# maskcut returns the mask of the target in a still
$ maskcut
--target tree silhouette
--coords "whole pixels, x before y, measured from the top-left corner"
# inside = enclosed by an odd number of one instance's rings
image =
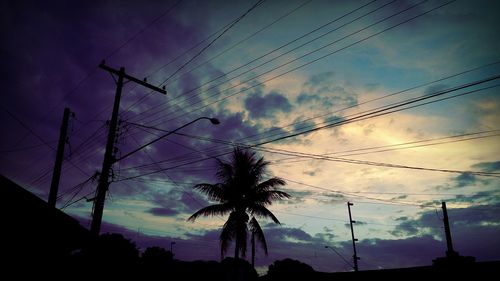
[[[268,276],[269,280],[308,280],[317,280],[314,276],[314,269],[309,265],[304,263],[297,260],[287,258],[285,259],[276,261],[268,267]]]
[[[159,264],[163,264],[172,262],[173,258],[173,254],[169,251],[168,251],[163,248],[155,246],[151,247],[148,247],[144,252],[141,257],[145,262],[150,263]]]
[[[255,252],[255,239],[260,242],[267,255],[267,245],[261,228],[255,217],[268,218],[272,219],[275,223],[280,224],[279,220],[265,207],[274,201],[289,198],[290,194],[277,190],[277,186],[282,186],[286,184],[283,179],[275,177],[262,181],[268,163],[262,157],[257,160],[255,153],[235,147],[230,162],[224,162],[218,159],[216,176],[221,182],[214,184],[203,183],[195,185],[194,188],[206,194],[210,200],[216,201],[218,203],[203,208],[194,213],[188,220],[193,222],[200,216],[230,215],[220,233],[221,255],[223,257],[231,241],[235,240],[235,258],[238,259],[240,255],[245,257],[247,246],[248,231],[251,230],[252,240],[252,252]]]

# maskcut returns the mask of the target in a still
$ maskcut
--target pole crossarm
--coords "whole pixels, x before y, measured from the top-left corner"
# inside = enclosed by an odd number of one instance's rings
[[[152,90],[156,91],[165,95],[167,94],[166,89],[165,91],[165,86],[162,86],[162,88],[152,85],[146,82],[146,78],[143,80],[141,80],[129,75],[124,72],[122,73],[118,70],[112,68],[106,65],[104,59],[99,65],[100,68],[105,70],[113,74],[118,75],[123,75],[123,77],[130,81],[134,82]]]

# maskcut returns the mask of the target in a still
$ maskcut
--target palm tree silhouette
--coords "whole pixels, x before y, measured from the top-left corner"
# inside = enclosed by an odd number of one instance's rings
[[[283,179],[275,177],[262,181],[268,163],[262,157],[257,160],[255,153],[235,147],[230,162],[224,162],[218,159],[216,176],[221,182],[214,184],[203,183],[195,185],[194,188],[206,194],[209,199],[218,203],[202,208],[189,217],[188,221],[194,221],[200,216],[213,216],[230,214],[223,227],[220,235],[221,257],[223,257],[231,241],[235,240],[235,259],[246,255],[248,232],[251,231],[252,255],[252,261],[254,260],[255,248],[255,240],[259,242],[267,256],[267,244],[262,229],[255,217],[272,219],[275,223],[280,224],[279,220],[265,207],[274,201],[291,197],[288,193],[275,189],[286,184]]]

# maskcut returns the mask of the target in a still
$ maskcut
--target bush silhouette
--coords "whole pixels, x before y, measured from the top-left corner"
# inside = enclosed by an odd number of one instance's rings
[[[304,263],[297,260],[287,258],[283,260],[276,261],[268,267],[268,277],[272,280],[306,280],[311,278],[315,272],[312,267]]]

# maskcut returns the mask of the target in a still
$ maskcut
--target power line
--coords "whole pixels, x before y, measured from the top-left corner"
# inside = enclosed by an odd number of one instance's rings
[[[181,70],[188,64],[195,59],[200,55],[214,43],[223,35],[241,20],[248,14],[257,7],[262,4],[265,0],[258,0],[255,4],[233,22],[225,29],[215,38],[205,46],[197,53],[170,75],[161,83],[159,84],[163,84],[167,82],[170,78],[176,74]]]
[[[30,150],[41,147],[47,145],[42,143],[42,144],[27,146],[14,148],[10,149],[0,150],[0,153],[7,153],[18,152],[23,151]],[[47,141],[48,144],[58,142],[56,141]]]
[[[181,133],[177,133],[178,135],[196,139],[200,140],[213,142],[221,144],[228,145],[235,147],[247,147],[251,149],[255,149],[260,150],[267,152],[276,153],[281,154],[280,150],[276,150],[269,148],[264,148],[260,149],[241,143],[237,143],[210,138],[202,137],[195,136]],[[438,138],[429,139],[391,145],[374,147],[357,149],[349,150],[349,152],[375,149],[383,147],[389,147],[400,146],[410,144],[440,140],[452,138],[456,138],[465,136],[469,136],[487,133],[500,131],[500,130],[488,130],[490,131],[485,131]],[[480,139],[490,137],[499,136],[500,134],[493,134],[495,135],[490,135],[474,137],[464,139],[442,142],[421,145],[374,151],[362,153],[345,155],[340,155],[343,157],[353,155],[372,153],[385,152],[395,150],[406,149],[425,146],[445,144],[464,141],[471,140]],[[311,157],[299,155],[277,160],[273,163],[276,164],[280,163],[286,160],[300,158],[310,158],[305,160],[292,161],[295,162],[308,161]],[[154,129],[160,131],[167,132],[169,131],[156,128],[150,126],[146,126],[129,122],[129,124],[147,128]],[[333,153],[327,153],[316,156],[326,156],[343,152],[335,152]],[[134,169],[147,166],[151,164],[144,164],[146,165],[137,166],[133,167]],[[318,158],[312,158],[319,161],[324,159]],[[294,152],[288,151],[283,151],[288,153],[292,153]],[[160,164],[161,162],[155,162]],[[291,163],[288,160],[287,163]]]
[[[440,8],[451,3],[457,0],[453,0],[446,3],[422,13],[412,17],[406,20],[394,25],[384,29],[383,30],[364,38],[332,52],[326,54],[306,63],[300,65],[284,72],[267,79],[262,82],[255,83],[255,84],[247,87],[242,90],[238,91],[227,96],[199,107],[190,111],[190,113],[194,112],[207,107],[216,103],[223,101],[236,95],[261,85],[290,73],[303,67],[307,66],[334,54],[338,52],[346,49],[381,34],[401,25],[424,15]],[[305,56],[304,55],[270,70],[260,74],[252,78],[238,84],[225,89],[222,91],[226,91],[235,88],[253,80],[258,77],[262,76],[291,63]],[[165,121],[168,122],[179,118],[187,114],[185,112],[181,115],[177,116]],[[368,27],[365,27],[364,29],[356,31],[355,33],[360,32]],[[428,0],[425,0],[417,4],[420,4]],[[384,19],[385,20],[393,16],[389,16]],[[344,37],[345,38],[353,34],[353,33]],[[417,5],[411,6],[413,7]]]
[[[264,54],[230,71],[220,75],[217,77],[195,88],[182,93],[174,98],[178,98],[186,94],[194,91],[206,85],[242,68],[254,62],[287,46],[315,32],[359,10],[367,6],[376,1],[375,0],[356,8],[345,14],[332,20],[325,24],[311,31],[306,33],[299,37]],[[244,74],[244,73],[233,77],[229,79],[224,82],[211,87],[203,92],[206,92],[216,87],[226,83]],[[340,28],[336,28],[312,40],[307,41],[305,44],[301,45],[302,46],[311,42],[334,31]],[[271,60],[267,61],[260,65],[251,69],[250,71],[255,69],[271,61],[276,59],[275,57]],[[162,103],[150,109],[151,110],[155,109],[165,104],[166,103]],[[157,111],[152,114],[147,118],[150,118],[162,111]],[[267,72],[252,78],[251,80],[261,76],[267,73]],[[235,87],[231,87],[223,90],[223,91],[227,91]],[[235,86],[241,85],[249,80],[244,82]],[[195,98],[193,96],[187,99]],[[144,120],[144,118],[141,119],[136,121]],[[374,12],[374,10],[367,14]],[[270,71],[276,70],[275,68]],[[160,118],[158,118],[153,121],[155,121]],[[377,10],[381,8],[380,6]],[[367,15],[366,13],[363,17]],[[249,71],[244,72],[248,73]],[[173,105],[179,105],[178,104]],[[213,96],[213,95],[208,98]]]
[[[298,6],[275,20],[269,24],[265,26],[253,33],[224,50],[218,54],[212,57],[206,61],[187,71],[170,81],[167,85],[173,82],[178,80],[185,75],[192,72],[197,69],[206,64],[212,61],[240,44],[245,41],[271,26],[306,5],[310,3],[313,0],[307,0],[302,3]],[[267,53],[240,66],[224,74],[219,76],[204,84],[194,89],[189,90],[188,92],[194,91],[202,86],[214,81],[231,73],[249,64],[274,52],[279,49],[280,49],[304,37],[306,35],[302,35],[299,39],[295,39],[288,43],[277,48],[272,51]],[[376,0],[372,0],[369,4],[378,1]],[[307,35],[317,30],[316,28],[314,31],[307,33]],[[332,22],[327,23],[331,24]],[[187,92],[182,93],[186,94]],[[367,5],[363,5],[363,7]]]
[[[500,130],[492,130],[490,131],[486,131],[474,133],[464,134],[446,137],[426,140],[415,141],[404,143],[374,147],[365,148],[349,150],[352,151],[364,151],[366,152],[347,154],[343,154],[344,152],[335,152],[322,154],[323,156],[330,155],[341,154],[341,155],[338,157],[343,157],[376,153],[392,151],[397,150],[417,148],[438,145],[460,142],[466,141],[486,138],[500,136],[500,134],[487,135],[483,136],[479,136],[461,139],[441,142],[418,145],[401,147],[396,148],[370,151],[365,150],[372,150],[384,147],[391,147],[400,146],[417,143],[428,142],[438,140],[453,138],[457,138],[472,135],[483,134],[489,132],[500,131]],[[296,157],[292,157],[276,160],[275,163],[280,163],[286,161],[292,159],[301,158],[300,156]],[[292,162],[300,162],[305,160],[298,160]]]
[[[376,98],[354,105],[349,106],[329,113],[316,116],[308,118],[299,122],[292,123],[285,126],[270,129],[263,133],[253,135],[246,137],[247,140],[270,132],[279,130],[282,128],[293,126],[300,123],[309,121],[317,118],[321,118],[326,116],[330,114],[334,114],[354,107],[362,105],[389,97],[397,95],[414,90],[415,89],[426,86],[446,80],[452,78],[456,77],[494,65],[500,63],[500,61],[496,61],[491,63],[486,64],[476,67],[465,70],[458,73],[452,74],[433,81],[423,83],[400,91],[385,95],[381,97]],[[152,126],[147,126],[140,124],[134,124],[146,128],[154,128]],[[301,130],[310,127],[315,127],[316,125],[302,127]],[[244,140],[245,138],[241,138],[236,142]],[[355,114],[351,114],[346,117],[357,115]],[[283,133],[271,135],[274,136],[282,134]],[[324,124],[329,122],[323,122]],[[157,128],[153,129],[157,130]],[[182,134],[176,133],[182,135]]]
[[[116,48],[107,55],[106,58],[110,58],[111,57],[128,44],[134,40],[142,33],[166,15],[183,0],[178,0],[175,4],[170,7],[163,13],[159,16],[154,19],[150,22],[147,25],[137,32],[123,43]],[[38,123],[40,123],[52,112],[62,104],[65,99],[76,92],[89,78],[95,74],[98,68],[97,66],[90,69],[78,83],[61,98],[59,103],[58,103],[50,109],[47,112],[44,117],[40,118]],[[24,139],[27,135],[22,138]]]
[[[479,89],[432,101],[410,106],[410,104],[433,98],[463,89],[498,79],[500,75],[496,75],[483,79],[451,88],[418,98],[414,98],[409,100],[392,104],[377,110],[348,119],[318,127],[301,132],[288,135],[274,139],[265,141],[252,145],[247,146],[247,148],[254,148],[265,144],[308,133],[310,132],[347,124],[349,123],[376,117],[408,109],[451,98],[473,93],[499,86],[499,85],[492,86]],[[385,167],[432,171],[455,173],[468,173],[476,175],[489,176],[497,177],[497,173],[491,173],[471,171],[463,171],[444,169],[438,169],[392,164],[376,162],[347,159],[335,157],[330,157],[306,153],[301,153],[306,157],[311,157],[331,161],[355,164],[371,165]],[[164,169],[143,174],[142,176],[156,173],[163,170],[167,170],[194,163],[207,160],[227,154],[226,152],[218,155],[192,161]],[[299,155],[295,152],[292,152],[280,149],[285,156],[287,153],[292,156]],[[128,179],[138,177],[138,176],[125,178]],[[401,108],[403,105],[408,107]],[[259,148],[265,151],[265,148]]]
[[[414,206],[423,208],[424,206],[420,204],[418,204],[407,202],[391,200],[377,198],[365,196],[364,195],[354,194],[349,192],[345,192],[337,190],[333,190],[328,188],[318,186],[304,183],[299,181],[297,181],[281,177],[286,181],[291,182],[305,186],[313,188],[330,192],[343,195],[347,197],[354,197],[372,200],[378,201],[386,203],[390,203],[395,205],[397,204],[409,206]]]
[[[258,86],[263,85],[268,82],[276,79],[294,71],[314,63],[336,53],[351,47],[390,30],[396,27],[415,19],[440,8],[457,0],[453,0],[444,4],[424,12],[398,23],[373,34],[341,48],[321,56],[315,59],[293,68],[260,82],[251,85],[217,100],[203,105],[190,111],[189,113],[195,112],[214,104],[220,102],[249,90]],[[228,91],[251,81],[257,78],[265,75],[305,57],[324,48],[351,36],[361,32],[375,25],[413,8],[427,1],[428,0],[424,0],[403,10],[382,19],[363,28],[349,34],[339,39],[334,41],[287,62],[271,69],[251,78],[225,89],[222,92]],[[169,119],[163,122],[168,122],[179,118],[188,114],[187,113],[183,113],[175,117]],[[200,103],[212,97],[218,96],[220,93],[216,93],[202,100],[196,102],[192,105]],[[149,122],[155,121],[161,118],[157,118]]]
[[[353,265],[345,259],[343,255],[342,255],[334,248],[330,246],[325,246],[325,248],[328,248],[334,251],[337,255],[338,256],[351,268],[353,268]]]
[[[116,48],[105,57],[105,59],[108,59],[114,55],[124,47],[128,44],[133,41],[139,36],[146,30],[156,23],[161,19],[164,17],[180,4],[183,0],[179,0],[169,7],[163,12],[130,37],[123,43]]]
[[[42,143],[53,151],[55,151],[55,149],[46,141],[32,129],[12,113],[6,108],[2,105],[1,105],[3,110],[12,118],[15,120],[24,128],[31,134],[33,135],[42,142]],[[76,168],[82,173],[85,175],[90,176],[84,171],[79,167],[70,161],[68,161],[72,166]]]
[[[275,20],[256,31],[242,39],[236,43],[225,49],[209,59],[202,63],[185,72],[165,84],[168,85],[184,76],[189,73],[205,65],[226,53],[237,46],[249,39],[280,21],[303,7],[313,1],[311,0],[306,0],[300,4],[296,7],[284,14]],[[153,72],[154,73],[167,66],[171,63],[190,51],[224,29],[236,20],[234,20],[228,24],[209,36],[195,45],[178,56],[177,57]],[[125,111],[127,111],[131,108],[139,103],[145,99],[149,95],[146,95],[141,97],[138,101],[128,107]],[[154,107],[155,108],[165,105],[165,103],[162,103]]]
[[[500,86],[498,85],[490,86],[475,90],[436,100],[406,107],[400,108],[400,107],[444,95],[456,91],[488,82],[495,80],[500,78],[500,75],[496,75],[483,79],[451,88],[421,97],[415,98],[381,107],[376,110],[348,119],[339,121],[329,124],[304,131],[291,134],[271,140],[259,143],[258,146],[272,142],[274,142],[301,135],[320,130],[353,122],[381,116],[417,107],[452,98],[474,93]]]

